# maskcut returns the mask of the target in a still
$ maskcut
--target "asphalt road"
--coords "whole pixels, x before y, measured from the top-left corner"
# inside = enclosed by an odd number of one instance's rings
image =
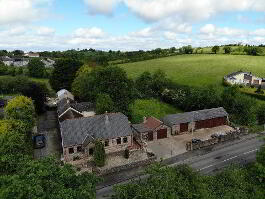
[[[204,174],[210,175],[232,164],[239,164],[244,165],[255,161],[256,157],[256,153],[258,150],[264,143],[263,139],[259,137],[253,137],[248,139],[243,139],[239,141],[235,141],[226,146],[217,148],[217,149],[205,154],[179,161],[169,165],[170,166],[176,166],[180,164],[187,164],[198,171]],[[110,197],[113,192],[113,185],[109,185],[107,186],[98,188],[97,193],[97,199],[106,199]],[[121,182],[116,184],[122,184],[132,182],[130,181],[140,179],[139,176],[134,178],[132,174],[132,178],[129,180],[125,180]],[[147,175],[142,175],[140,178],[144,179],[148,177]],[[135,171],[138,172],[140,171]]]

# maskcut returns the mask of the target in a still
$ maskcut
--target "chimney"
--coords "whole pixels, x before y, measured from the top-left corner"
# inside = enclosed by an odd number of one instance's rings
[[[147,118],[144,116],[143,119],[143,123],[146,123]]]
[[[108,116],[106,111],[105,118],[105,125],[108,125],[109,123],[109,116]]]

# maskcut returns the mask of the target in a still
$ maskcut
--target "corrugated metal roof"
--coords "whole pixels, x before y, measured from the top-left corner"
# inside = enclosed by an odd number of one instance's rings
[[[205,120],[215,118],[228,116],[228,114],[223,107],[218,107],[220,108],[216,108],[201,110],[183,113],[168,115],[164,117],[161,119],[166,125],[171,126],[178,124],[185,123],[189,123],[195,121]]]

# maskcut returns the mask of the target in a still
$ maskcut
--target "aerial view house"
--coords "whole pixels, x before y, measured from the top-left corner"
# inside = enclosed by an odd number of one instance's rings
[[[83,117],[87,117],[94,116],[95,114],[95,109],[93,104],[89,102],[85,102],[79,103],[72,101],[66,98],[64,98],[57,102],[57,108],[58,118],[60,122],[61,122],[67,119],[71,119]]]
[[[104,144],[106,153],[108,154],[123,151],[128,147],[132,146],[133,139],[132,138],[132,132],[128,118],[124,114],[120,113],[106,113],[106,114],[91,116],[93,117],[85,117],[73,119],[66,120],[60,123],[61,136],[62,138],[63,156],[65,161],[73,161],[77,157],[82,159],[93,155],[94,147],[94,141],[99,140]]]
[[[163,122],[153,117],[147,117],[149,118],[144,118],[144,119],[143,123],[137,124],[133,124],[132,126],[133,132],[135,137],[143,141],[151,141],[165,138],[169,137],[170,132],[170,128],[163,123]]]
[[[261,85],[262,83],[262,78],[261,78],[254,76],[251,72],[247,72],[239,71],[230,74],[224,77],[224,80],[229,83],[233,85],[235,84],[250,85]]]
[[[170,127],[172,135],[174,135],[186,133],[197,130],[197,129],[210,128],[211,128],[228,124],[228,114],[223,107],[218,107],[220,108],[215,108],[202,110],[183,113],[168,115],[164,117],[161,119],[164,123],[166,125]]]

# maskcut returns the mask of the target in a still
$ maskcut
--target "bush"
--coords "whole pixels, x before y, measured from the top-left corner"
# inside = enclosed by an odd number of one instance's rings
[[[259,106],[257,112],[257,119],[260,125],[261,124],[265,124],[265,105],[263,104]]]
[[[129,159],[130,153],[129,149],[126,148],[125,150],[124,157],[127,159]]]
[[[102,142],[98,141],[97,142],[96,140],[95,145],[93,156],[95,165],[99,167],[103,167],[105,164],[106,156],[105,152],[104,145]]]
[[[28,72],[30,77],[43,78],[45,73],[45,65],[40,59],[36,58],[35,58],[31,60],[30,61],[28,65]]]

